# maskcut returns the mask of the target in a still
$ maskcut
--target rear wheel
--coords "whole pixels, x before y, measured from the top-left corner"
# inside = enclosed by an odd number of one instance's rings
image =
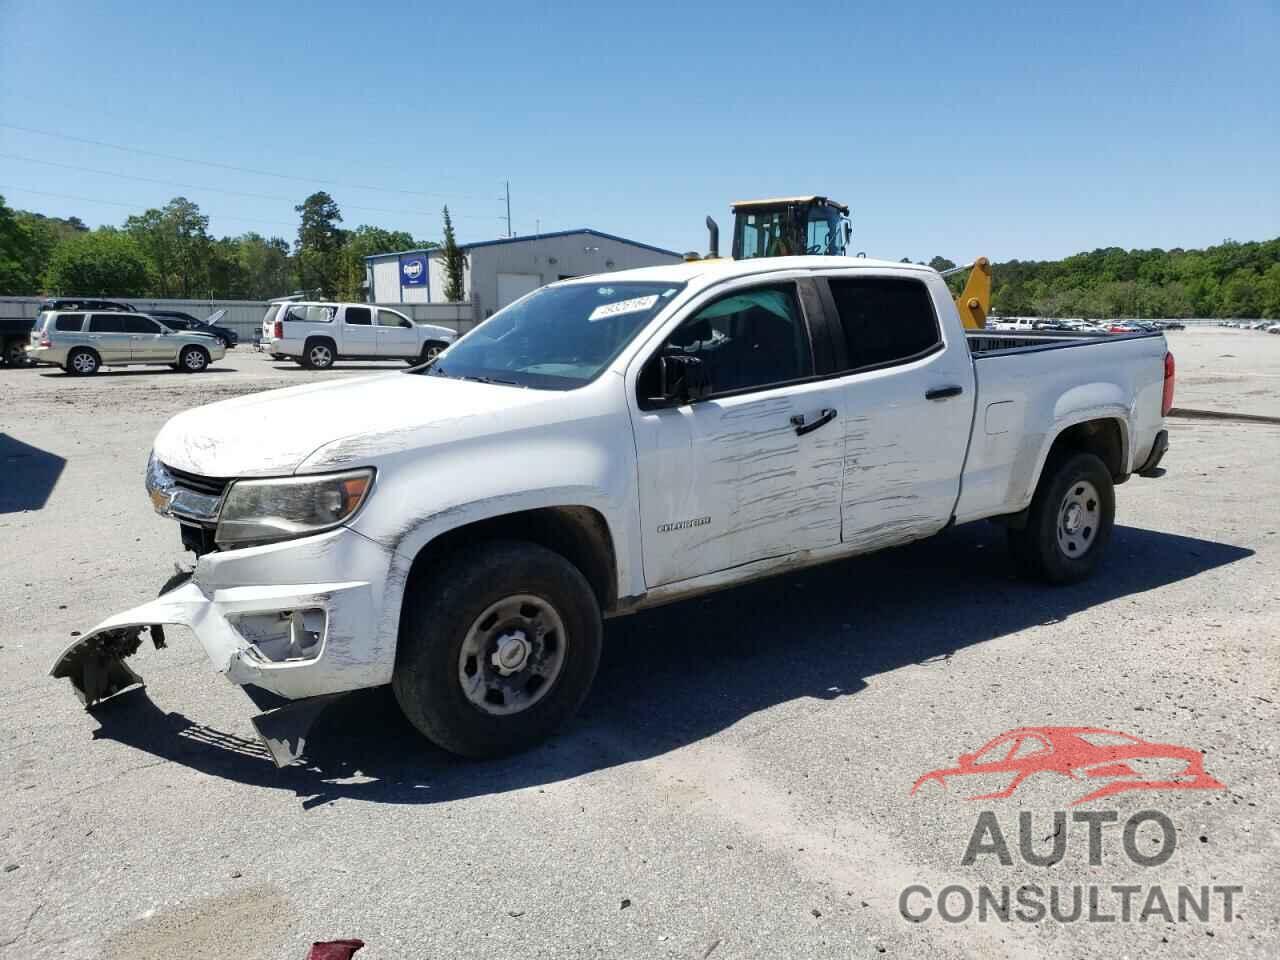
[[[86,348],[78,348],[71,351],[68,356],[65,368],[70,375],[92,375],[97,373],[101,367],[100,359],[94,351]]]
[[[1113,481],[1104,463],[1094,454],[1068,452],[1051,458],[1043,473],[1023,528],[1008,530],[1008,540],[1015,563],[1022,573],[1056,584],[1077,582],[1089,576],[1099,562],[1112,533],[1115,506]]]
[[[408,359],[408,363],[413,366],[434,361],[449,345],[439,341],[428,341],[423,347],[420,357],[413,359]]]
[[[27,356],[24,344],[22,341],[15,340],[7,344],[4,350],[4,359],[7,364],[12,367],[25,366],[27,363]]]
[[[395,695],[405,715],[418,730],[442,748],[469,757],[497,756],[525,749],[547,737],[578,710],[592,683],[600,657],[602,626],[597,600],[582,573],[561,555],[529,542],[497,541],[472,547],[450,557],[447,570],[421,575],[406,594],[393,681]]]
[[[197,346],[186,346],[179,355],[179,368],[184,372],[192,373],[205,371],[210,363],[210,356],[204,348]]]
[[[314,340],[306,343],[304,355],[304,365],[311,369],[325,370],[331,368],[335,358],[333,345],[327,341],[319,340]]]

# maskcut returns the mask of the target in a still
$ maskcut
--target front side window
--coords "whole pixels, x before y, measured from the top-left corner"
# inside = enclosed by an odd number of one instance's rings
[[[682,354],[699,359],[712,396],[797,380],[813,375],[814,368],[808,335],[794,285],[784,284],[743,290],[717,299],[683,322],[664,344],[659,354]],[[657,370],[656,357],[647,364],[639,386],[641,397],[655,392]]]
[[[454,377],[553,390],[573,389],[594,380],[650,320],[684,287],[679,283],[635,282],[579,283],[540,289],[494,314],[450,349],[441,360],[416,371],[423,375]]]
[[[124,326],[125,332],[141,334],[159,334],[161,331],[157,324],[149,318],[136,315],[128,315],[124,317]]]
[[[407,317],[392,310],[384,309],[379,309],[377,313],[376,325],[387,327],[394,327],[407,328],[413,326]]]
[[[346,324],[351,325],[369,326],[372,325],[372,313],[369,308],[359,307],[347,307],[344,319]]]
[[[124,320],[125,314],[118,313],[93,314],[90,319],[89,330],[95,333],[124,333]]]
[[[847,370],[855,370],[915,359],[941,346],[941,336],[928,288],[918,280],[892,277],[838,277],[829,279],[829,285],[846,341],[848,353]]]
[[[64,314],[57,316],[55,323],[55,329],[59,331],[70,332],[78,332],[82,329],[84,317],[84,314]]]

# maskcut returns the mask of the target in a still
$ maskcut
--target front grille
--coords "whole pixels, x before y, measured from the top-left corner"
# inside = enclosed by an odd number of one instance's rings
[[[230,483],[231,479],[221,478],[212,478],[180,470],[166,464],[165,468],[173,478],[176,485],[207,496],[221,497]]]

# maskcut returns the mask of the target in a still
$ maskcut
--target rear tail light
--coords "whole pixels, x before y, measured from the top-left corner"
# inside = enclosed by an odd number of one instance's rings
[[[277,339],[283,339],[283,324],[281,320],[276,320],[273,325],[273,337]]]
[[[1175,383],[1175,361],[1172,352],[1167,352],[1164,359],[1164,374],[1162,404],[1162,416],[1167,416],[1173,407]]]
[[[39,342],[40,346],[44,348],[48,348],[51,347],[51,341],[49,333],[46,331],[42,331]]]

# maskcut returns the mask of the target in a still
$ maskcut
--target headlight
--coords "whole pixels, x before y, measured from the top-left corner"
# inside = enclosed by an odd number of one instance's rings
[[[338,526],[357,511],[365,499],[373,481],[374,471],[368,468],[334,474],[255,480],[237,480],[229,488],[220,512],[215,537],[217,544],[223,547],[265,543],[308,535]]]

